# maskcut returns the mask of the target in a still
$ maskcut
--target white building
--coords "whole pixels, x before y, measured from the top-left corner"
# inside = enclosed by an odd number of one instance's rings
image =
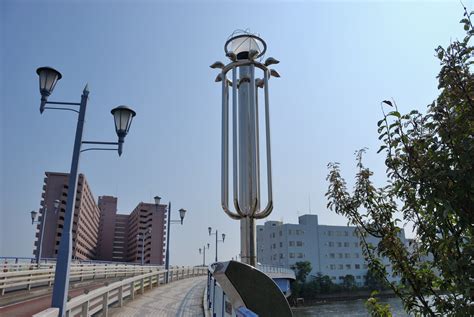
[[[319,225],[317,215],[304,215],[299,217],[299,224],[287,224],[277,221],[269,221],[257,226],[257,260],[262,264],[291,268],[296,262],[305,261],[311,262],[312,268],[310,275],[315,275],[319,272],[330,277],[334,283],[341,283],[344,277],[349,274],[355,277],[356,283],[360,286],[364,284],[365,276],[368,270],[360,245],[360,241],[355,232],[355,227],[345,226],[335,226]],[[377,239],[368,236],[367,241],[376,245]],[[391,268],[387,259],[383,260],[390,274]],[[401,229],[401,239],[406,243],[403,229]],[[399,281],[397,277],[390,277],[394,281]]]

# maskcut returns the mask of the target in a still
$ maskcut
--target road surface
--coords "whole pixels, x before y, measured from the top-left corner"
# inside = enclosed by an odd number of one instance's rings
[[[122,308],[118,307],[109,308],[109,316],[118,317],[140,317],[144,316],[177,317],[200,317],[204,316],[202,304],[203,294],[206,283],[206,276],[201,276],[175,281],[166,285],[162,285],[150,291],[145,291],[144,295],[136,295],[134,300],[125,302]]]

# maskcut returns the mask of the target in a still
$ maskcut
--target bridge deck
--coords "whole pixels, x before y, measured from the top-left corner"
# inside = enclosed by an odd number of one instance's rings
[[[206,285],[206,276],[201,276],[172,282],[171,284],[160,286],[150,291],[146,291],[143,295],[137,295],[133,301],[128,301],[121,307],[109,308],[109,316],[120,317],[144,316],[177,317],[200,317],[204,316],[202,301],[204,289]]]

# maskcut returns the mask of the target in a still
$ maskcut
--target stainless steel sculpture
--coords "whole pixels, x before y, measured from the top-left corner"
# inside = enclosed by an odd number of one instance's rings
[[[221,62],[216,62],[209,67],[222,69],[215,82],[222,82],[222,162],[221,179],[222,185],[221,200],[222,208],[231,218],[241,220],[241,262],[256,266],[256,229],[255,220],[267,217],[273,209],[270,136],[269,101],[268,83],[271,76],[280,77],[275,70],[267,67],[280,62],[270,56],[263,64],[260,60],[266,52],[266,43],[259,37],[247,32],[239,31],[233,33],[225,44],[226,56],[232,61],[226,65]],[[259,88],[263,90],[265,120],[267,183],[268,202],[261,210],[260,189],[259,116],[258,102]],[[230,210],[228,203],[229,194],[229,86],[232,90],[232,133],[233,147],[232,151],[233,159],[233,201],[235,212]],[[260,69],[263,78],[256,78],[256,73]],[[232,80],[227,78],[228,72],[232,72]]]

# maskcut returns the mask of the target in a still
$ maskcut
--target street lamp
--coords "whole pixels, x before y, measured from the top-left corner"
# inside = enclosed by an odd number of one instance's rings
[[[224,241],[226,236],[223,232],[222,235],[222,240],[219,240],[218,237],[218,230],[217,230],[214,232],[212,232],[212,228],[210,227],[208,227],[208,231],[210,236],[213,235],[217,236],[216,237],[215,242],[216,247],[215,248],[215,262],[218,262],[218,243],[220,242],[224,243]]]
[[[182,226],[184,218],[187,211],[184,209],[179,209],[179,212],[180,220],[171,220],[171,202],[169,202],[168,206],[167,221],[167,225],[166,229],[167,233],[166,242],[166,253],[165,257],[166,257],[165,261],[166,277],[166,281],[168,284],[169,278],[169,273],[168,275],[169,267],[169,258],[170,236],[170,228],[171,224],[181,224]],[[162,197],[156,196],[154,197],[155,203],[155,205],[158,206],[160,202],[161,198]]]
[[[82,140],[89,92],[87,84],[83,90],[80,102],[53,102],[48,100],[57,83],[63,77],[58,71],[50,67],[41,67],[36,70],[39,77],[39,87],[41,95],[40,113],[47,109],[72,111],[78,113],[78,117],[71,165],[68,183],[68,190],[67,199],[63,229],[58,252],[54,286],[51,306],[59,308],[59,316],[64,316],[68,297],[70,265],[72,253],[72,227],[74,212],[77,184],[79,160],[81,152],[96,150],[117,150],[120,157],[122,150],[122,146],[124,138],[130,127],[131,121],[135,114],[135,112],[129,108],[121,106],[112,110],[116,124],[116,132],[118,136],[118,142],[108,142],[86,141]],[[81,149],[83,144],[95,145],[118,146],[114,148],[93,147]],[[117,125],[117,117],[119,116],[120,125]],[[60,105],[63,107],[49,106],[45,106],[48,105]],[[70,106],[79,107],[78,111]]]
[[[152,230],[150,227],[144,234],[137,234],[136,239],[137,237],[137,245],[141,237],[142,242],[141,251],[141,264],[143,267],[144,263],[144,251],[145,241],[147,237],[151,236]]]
[[[37,220],[36,219],[38,212],[36,211],[31,211],[31,217],[32,225],[40,223],[40,235],[38,243],[38,246],[36,254],[36,261],[38,268],[40,265],[42,251],[42,247],[44,234],[44,226],[46,222],[47,215],[47,211],[48,211],[47,207],[45,206],[42,213],[43,215],[41,221]],[[54,210],[54,212],[56,212],[59,206],[60,202],[59,200],[55,200],[53,204]]]
[[[255,266],[256,262],[256,227],[255,220],[267,217],[273,209],[271,159],[268,82],[271,77],[280,77],[277,71],[267,67],[280,62],[270,56],[263,64],[259,61],[265,53],[267,48],[265,41],[259,37],[248,32],[239,31],[232,34],[225,44],[225,52],[230,61],[226,66],[221,62],[216,62],[209,67],[221,70],[215,81],[222,82],[222,146],[221,187],[221,204],[225,213],[233,219],[241,220],[241,256],[243,262]],[[263,90],[265,125],[265,134],[268,199],[265,208],[261,209],[260,190],[260,147],[259,124],[259,87]],[[233,180],[233,204],[236,212],[230,210],[229,204],[229,96],[229,86],[232,90],[232,104]],[[262,78],[256,78],[257,71],[261,71]],[[226,74],[231,71],[232,79],[228,79]]]
[[[202,249],[200,247],[199,249],[199,253],[202,254],[203,254],[203,266],[207,265],[205,264],[206,256],[206,249],[209,249],[211,244],[207,243],[207,248],[205,244]]]

